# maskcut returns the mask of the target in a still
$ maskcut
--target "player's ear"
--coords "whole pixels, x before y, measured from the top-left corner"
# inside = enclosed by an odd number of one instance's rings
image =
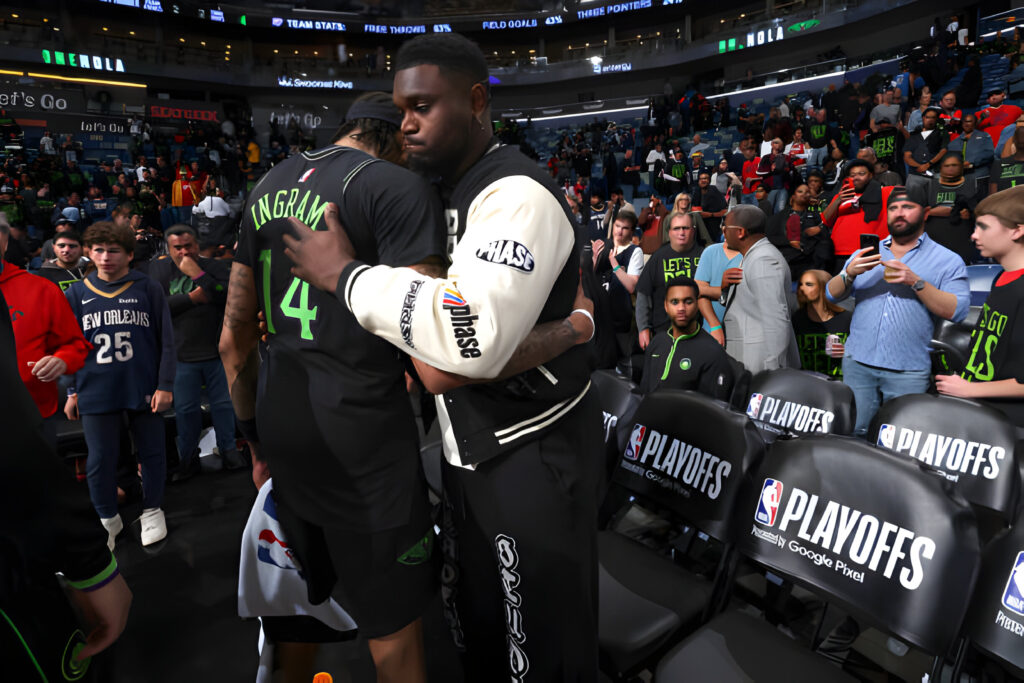
[[[484,124],[482,117],[489,107],[490,101],[489,83],[486,81],[480,81],[473,84],[470,91],[471,105],[474,118],[483,126]]]
[[[1011,228],[1010,232],[1010,236],[1013,241],[1019,243],[1024,243],[1024,224],[1018,224],[1013,228]]]

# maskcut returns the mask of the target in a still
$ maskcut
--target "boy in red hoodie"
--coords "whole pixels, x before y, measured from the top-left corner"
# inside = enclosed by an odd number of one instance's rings
[[[58,380],[61,376],[74,373],[81,369],[91,347],[86,340],[70,307],[60,288],[44,278],[30,274],[23,269],[9,263],[4,263],[0,272],[0,288],[7,302],[15,336],[19,372],[44,420],[45,434],[52,446],[56,449],[56,426],[54,417],[59,406]],[[10,228],[6,221],[0,219],[0,254],[5,253],[9,239]]]

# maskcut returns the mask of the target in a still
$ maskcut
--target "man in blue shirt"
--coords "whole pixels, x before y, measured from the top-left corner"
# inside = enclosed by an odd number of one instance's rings
[[[880,254],[873,249],[860,249],[850,256],[840,274],[829,280],[826,297],[834,303],[853,295],[857,302],[843,361],[844,382],[854,391],[857,417],[854,434],[864,435],[880,403],[906,394],[926,392],[930,377],[929,346],[936,318],[960,321],[965,317],[969,306],[969,284],[966,269],[960,257],[928,238],[923,229],[928,212],[926,199],[920,188],[899,186],[894,188],[887,202],[887,219],[890,236],[880,243]]]

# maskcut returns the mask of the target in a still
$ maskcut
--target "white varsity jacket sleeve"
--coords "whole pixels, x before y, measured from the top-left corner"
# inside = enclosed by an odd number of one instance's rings
[[[467,212],[465,232],[453,252],[447,279],[430,279],[409,268],[373,267],[357,262],[346,267],[335,292],[366,330],[383,338],[422,361],[439,369],[472,378],[486,379],[497,376],[534,325],[574,245],[574,230],[557,199],[545,188],[527,176],[508,176],[491,183],[475,197]]]

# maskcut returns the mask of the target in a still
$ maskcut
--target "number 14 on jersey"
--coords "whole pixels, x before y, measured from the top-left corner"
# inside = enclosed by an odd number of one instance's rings
[[[299,320],[301,325],[300,338],[313,341],[312,322],[316,320],[318,310],[317,306],[309,307],[309,284],[294,276],[279,306],[280,312],[285,316]],[[260,250],[259,259],[262,265],[262,286],[264,298],[264,309],[266,313],[267,330],[271,334],[276,334],[275,326],[273,322],[273,309],[271,297],[271,250]]]

